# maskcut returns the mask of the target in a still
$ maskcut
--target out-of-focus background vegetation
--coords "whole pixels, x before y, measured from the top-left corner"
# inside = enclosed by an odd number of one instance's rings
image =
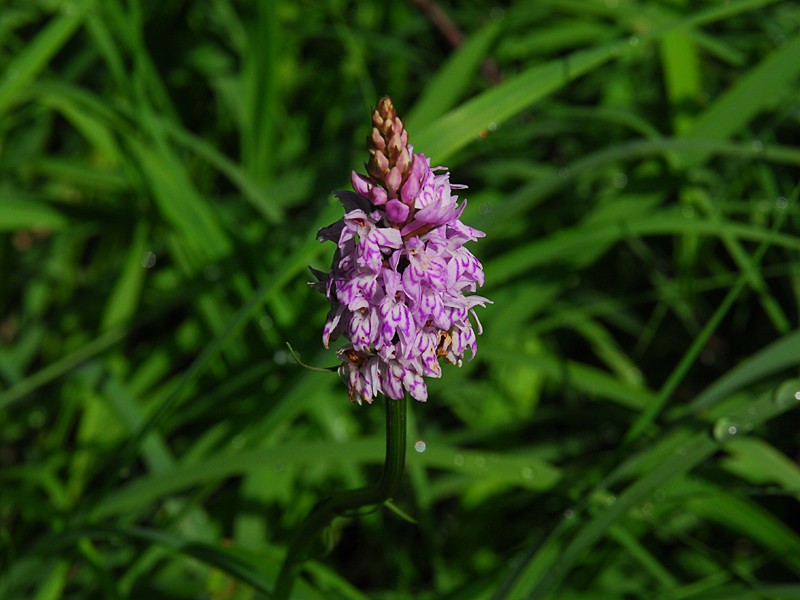
[[[468,184],[465,221],[488,235],[471,248],[484,263],[491,306],[479,312],[485,329],[476,360],[432,383],[429,403],[411,405],[407,477],[395,503],[415,524],[386,509],[333,523],[330,553],[310,562],[296,598],[459,599],[585,598],[800,599],[799,326],[800,4],[787,0],[528,0],[415,2],[276,0],[1,0],[0,5],[0,595],[1,599],[190,598],[243,599],[267,597],[292,530],[320,496],[375,480],[383,452],[383,406],[351,406],[339,378],[299,368],[285,348],[289,341],[306,363],[326,366],[336,360],[320,343],[326,301],[307,286],[307,266],[328,267],[333,246],[315,242],[316,230],[342,214],[330,191],[347,187],[350,169],[363,167],[371,106],[387,93],[406,120],[414,147],[451,168],[453,182]]]

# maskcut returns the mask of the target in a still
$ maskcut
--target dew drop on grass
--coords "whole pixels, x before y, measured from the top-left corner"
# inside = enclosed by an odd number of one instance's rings
[[[777,198],[775,202],[775,206],[778,211],[782,211],[786,209],[788,206],[788,199],[782,196]]]
[[[475,456],[474,462],[475,466],[479,468],[481,468],[485,466],[486,461],[484,457],[480,456],[476,457]]]
[[[141,263],[142,267],[148,269],[154,267],[157,261],[156,254],[151,251],[148,251],[143,255]]]
[[[570,174],[570,169],[565,167],[563,167],[559,169],[558,174],[560,178],[565,179],[569,178]]]
[[[535,474],[534,470],[530,467],[525,466],[521,470],[521,475],[523,479],[533,479]]]
[[[456,454],[453,458],[453,463],[457,466],[463,466],[465,461],[464,456],[460,454]]]
[[[729,418],[723,417],[716,422],[713,428],[713,435],[716,440],[722,442],[726,441],[732,438],[742,431],[742,427],[737,423]]]
[[[425,452],[426,448],[426,444],[425,441],[421,440],[417,440],[414,445],[414,448],[416,452],[421,453]]]
[[[628,41],[631,46],[638,46],[640,40],[639,39],[637,36],[631,36]]]
[[[797,391],[796,382],[790,382],[779,387],[775,392],[773,398],[775,405],[781,408],[784,408],[794,404],[798,401],[800,401],[800,391]]]
[[[563,518],[566,520],[571,520],[575,518],[576,514],[574,510],[570,509],[566,509],[563,514]]]

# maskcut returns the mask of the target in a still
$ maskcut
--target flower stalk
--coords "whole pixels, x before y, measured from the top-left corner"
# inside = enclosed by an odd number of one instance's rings
[[[336,493],[318,502],[297,530],[290,544],[277,580],[273,596],[274,600],[288,600],[297,577],[304,563],[319,540],[323,531],[335,517],[363,507],[382,504],[391,499],[399,488],[404,470],[406,453],[407,403],[405,398],[393,400],[387,398],[385,402],[386,406],[386,451],[383,471],[376,485]]]

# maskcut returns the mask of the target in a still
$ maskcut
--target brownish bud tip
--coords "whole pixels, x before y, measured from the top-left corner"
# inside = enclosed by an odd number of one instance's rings
[[[402,120],[398,116],[389,96],[380,98],[372,115],[373,130],[368,138],[368,150],[371,156],[367,166],[367,170],[370,176],[390,193],[390,197],[394,197],[400,186],[407,178],[411,168],[412,158],[408,145],[408,135]],[[391,172],[391,181],[386,179]]]
[[[377,107],[377,112],[385,119],[392,120],[396,119],[397,115],[395,109],[391,100],[389,96],[383,96],[378,100]]]
[[[377,128],[373,128],[370,138],[368,138],[368,145],[372,148],[379,150],[384,150],[386,147],[386,143],[380,132]]]

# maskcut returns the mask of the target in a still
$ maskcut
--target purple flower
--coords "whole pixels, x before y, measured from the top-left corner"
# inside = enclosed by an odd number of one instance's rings
[[[485,235],[459,221],[465,205],[451,191],[463,187],[450,184],[448,171],[440,168],[432,169],[425,154],[414,154],[406,132],[388,97],[383,97],[372,117],[374,128],[368,140],[370,159],[367,165],[368,176],[352,172],[353,192],[336,192],[346,212],[339,221],[318,231],[318,240],[335,242],[337,247],[329,273],[312,270],[317,281],[311,285],[326,295],[331,306],[322,336],[325,347],[342,334],[350,342],[336,353],[342,362],[338,372],[348,387],[350,401],[371,403],[378,393],[400,400],[406,392],[421,402],[428,398],[424,377],[441,377],[440,356],[459,366],[469,350],[468,360],[477,353],[475,325],[479,334],[482,330],[473,308],[490,303],[485,297],[464,294],[475,290],[485,282],[481,262],[463,245]]]

